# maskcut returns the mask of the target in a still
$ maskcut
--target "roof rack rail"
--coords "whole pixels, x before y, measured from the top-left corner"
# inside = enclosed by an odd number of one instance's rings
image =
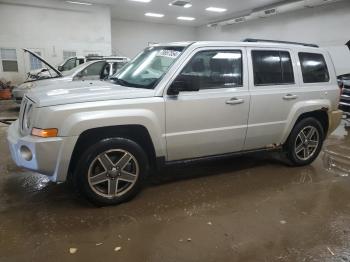
[[[283,41],[275,40],[259,39],[249,38],[247,38],[242,41],[244,42],[264,42],[273,43],[290,44],[299,45],[311,47],[315,47],[318,48],[319,46],[315,44],[301,43],[297,42]]]

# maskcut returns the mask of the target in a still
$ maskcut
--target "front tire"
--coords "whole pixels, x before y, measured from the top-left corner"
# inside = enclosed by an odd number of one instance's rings
[[[134,197],[141,189],[148,172],[149,167],[147,156],[143,149],[135,142],[131,140],[123,138],[108,138],[100,141],[88,148],[88,150],[82,154],[74,171],[74,184],[78,191],[90,201],[99,206],[114,205],[128,201]]]
[[[287,153],[287,157],[291,165],[296,166],[300,166],[307,165],[313,162],[317,157],[321,151],[324,139],[324,130],[321,124],[317,119],[310,117],[303,119],[296,123],[285,145],[285,148]]]

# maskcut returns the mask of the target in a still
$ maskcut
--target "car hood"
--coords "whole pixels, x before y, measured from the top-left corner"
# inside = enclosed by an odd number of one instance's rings
[[[83,81],[75,82],[71,82],[52,85],[44,87],[39,87],[26,93],[27,97],[36,103],[38,107],[41,107],[77,103],[100,101],[115,100],[150,97],[154,96],[155,92],[154,90],[137,88],[127,87],[114,84],[109,82],[99,81]]]
[[[58,78],[53,78],[45,79],[34,81],[25,82],[14,88],[14,90],[17,90],[28,89],[45,87],[45,88],[48,86],[59,84],[67,82],[72,81],[72,78],[68,77],[60,77]],[[55,88],[57,89],[57,85]]]

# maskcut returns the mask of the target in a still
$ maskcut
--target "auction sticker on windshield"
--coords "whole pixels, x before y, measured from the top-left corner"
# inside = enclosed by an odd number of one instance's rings
[[[156,55],[160,56],[173,58],[177,58],[180,54],[181,53],[180,51],[172,50],[166,50],[162,49],[164,50],[160,50],[158,54]]]

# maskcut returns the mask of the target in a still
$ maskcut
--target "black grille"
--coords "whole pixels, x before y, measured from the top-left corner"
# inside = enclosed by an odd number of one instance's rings
[[[340,96],[339,109],[340,109],[346,113],[349,113],[350,115],[350,86],[345,84],[344,85],[341,97]]]

